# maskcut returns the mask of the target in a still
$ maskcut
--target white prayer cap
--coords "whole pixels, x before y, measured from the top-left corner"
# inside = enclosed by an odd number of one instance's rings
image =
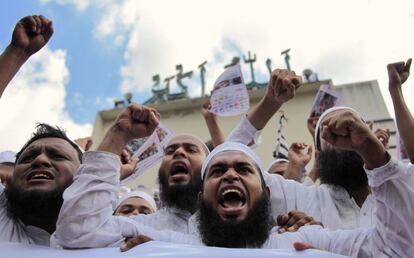
[[[234,142],[225,142],[215,147],[211,153],[207,156],[202,165],[201,174],[202,179],[204,179],[204,174],[206,171],[207,167],[213,158],[219,154],[219,153],[227,151],[238,151],[242,152],[251,158],[256,164],[259,168],[261,173],[264,171],[261,163],[260,159],[252,149],[245,145],[240,143]]]
[[[157,208],[154,198],[147,193],[142,191],[133,191],[125,193],[125,195],[118,199],[118,201],[115,209],[113,210],[117,210],[122,203],[126,200],[130,198],[141,198],[145,200],[150,204],[154,211],[158,210],[157,209]]]
[[[4,152],[0,152],[0,164],[7,163],[15,163],[16,153],[17,152],[11,151],[2,151]]]
[[[279,163],[287,163],[290,161],[287,159],[280,158],[276,159],[273,159],[275,160],[271,161],[268,167],[267,171],[270,171],[272,166]]]
[[[328,114],[338,110],[349,110],[355,112],[362,120],[362,116],[354,109],[350,107],[342,106],[336,106],[326,110],[326,111],[322,113],[317,122],[315,129],[314,135],[315,141],[315,145],[317,150],[321,150],[320,133],[320,125],[325,116],[328,115]]]
[[[210,153],[209,149],[205,143],[198,137],[194,135],[187,133],[181,133],[179,134],[175,134],[168,142],[166,146],[168,146],[172,140],[178,137],[183,136],[191,138],[197,141],[201,144],[205,151],[207,155]]]

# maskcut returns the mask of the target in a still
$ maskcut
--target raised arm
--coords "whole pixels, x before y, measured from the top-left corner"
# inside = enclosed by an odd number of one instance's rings
[[[402,62],[388,64],[387,69],[388,69],[389,85],[389,90],[393,104],[398,131],[402,140],[403,141],[408,155],[411,163],[414,163],[414,142],[412,138],[412,133],[414,130],[414,121],[409,109],[406,104],[402,91],[402,85],[408,78],[412,60],[413,59],[409,58],[406,63]]]
[[[301,85],[302,81],[301,76],[297,76],[294,71],[285,70],[279,69],[275,69],[272,73],[266,92],[264,96],[256,106],[255,106],[248,112],[247,117],[251,123],[256,129],[260,130],[264,128],[267,123],[275,113],[279,110],[283,103],[288,101],[293,98],[297,89]]]
[[[356,113],[348,110],[335,111],[323,121],[321,137],[335,147],[356,151],[361,156],[365,163],[365,169],[375,202],[375,227],[371,229],[363,228],[348,230],[324,231],[320,229],[318,233],[311,229],[303,229],[299,230],[314,247],[329,251],[354,257],[411,257],[414,252],[414,177],[412,165],[407,166],[391,160],[382,143]]]
[[[53,26],[51,21],[41,15],[35,15],[22,18],[16,25],[13,31],[11,42],[0,56],[0,98],[8,84],[21,67],[29,58],[32,55],[41,49],[50,39],[53,33]]]
[[[120,157],[124,145],[132,139],[148,136],[153,132],[158,124],[159,115],[155,110],[141,105],[132,104],[120,114],[105,136],[97,151],[89,151],[84,153],[83,161],[74,178],[74,182],[65,191],[63,196],[64,200],[58,219],[55,233],[52,237],[51,242],[63,247],[68,248],[102,247],[118,245],[123,241],[124,237],[136,235],[138,231],[135,222],[119,216],[112,216],[111,194],[119,189]]]
[[[242,120],[236,128],[232,131],[227,139],[229,141],[239,142],[248,145],[256,144],[260,135],[260,132],[265,126],[274,114],[278,111],[282,104],[288,101],[294,97],[296,89],[301,85],[302,81],[301,76],[297,76],[294,71],[283,70],[281,69],[277,69],[273,71],[268,84],[267,89],[265,94],[258,104],[254,106]]]
[[[216,114],[209,112],[209,110],[211,106],[209,102],[207,102],[203,104],[202,109],[202,114],[206,123],[208,129],[210,134],[213,145],[215,147],[225,141],[225,137],[223,132],[221,128],[218,123],[218,119]]]
[[[287,169],[283,176],[285,179],[289,179],[294,180],[300,182],[305,175],[305,168],[311,159],[313,151],[312,145],[308,145],[304,143],[294,142],[290,147],[288,153],[289,164]]]

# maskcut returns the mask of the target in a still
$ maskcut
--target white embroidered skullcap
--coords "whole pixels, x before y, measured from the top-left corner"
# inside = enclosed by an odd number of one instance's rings
[[[317,150],[321,150],[320,136],[320,125],[325,116],[328,115],[328,114],[338,110],[348,110],[352,111],[357,114],[363,121],[361,114],[360,116],[359,112],[354,109],[350,107],[342,106],[336,106],[326,110],[326,111],[322,113],[317,122],[315,129],[314,135],[315,141],[315,145]]]
[[[15,163],[16,153],[17,152],[11,151],[2,151],[4,152],[0,152],[0,164],[7,163]]]
[[[113,210],[117,210],[122,203],[126,200],[130,198],[141,198],[147,201],[153,209],[155,212],[157,209],[157,207],[154,198],[147,193],[142,191],[130,191],[132,192],[128,192],[120,198],[119,198],[115,209]]]
[[[219,154],[219,153],[227,151],[238,151],[242,152],[251,158],[256,164],[259,168],[261,173],[264,171],[260,159],[252,149],[245,145],[240,143],[234,142],[225,142],[215,147],[211,153],[207,156],[202,165],[201,174],[202,179],[204,179],[204,174],[207,167],[213,158]]]
[[[279,158],[277,159],[273,159],[275,160],[271,161],[267,169],[267,171],[270,171],[271,167],[276,164],[281,163],[287,163],[290,161],[287,159]]]
[[[194,135],[187,133],[179,133],[181,134],[176,134],[172,136],[170,140],[168,142],[166,146],[168,146],[168,145],[171,141],[172,140],[177,137],[182,136],[186,136],[194,139],[200,143],[204,149],[207,155],[210,153],[209,149],[205,143],[198,137]]]

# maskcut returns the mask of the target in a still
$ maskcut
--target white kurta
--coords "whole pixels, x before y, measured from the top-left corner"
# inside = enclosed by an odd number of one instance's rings
[[[26,225],[20,220],[16,221],[9,217],[7,213],[6,205],[7,199],[5,195],[3,186],[0,184],[0,242],[16,242],[28,244],[35,244],[40,245],[49,246],[50,234],[46,231],[40,228],[30,225]]]
[[[323,185],[316,185],[306,186],[293,180],[285,180],[281,175],[265,173],[265,179],[266,183],[270,190],[271,198],[272,213],[275,218],[280,214],[294,210],[302,211],[318,220],[322,222],[325,227],[332,230],[339,229],[352,229],[360,227],[372,227],[374,224],[373,218],[374,206],[372,195],[369,195],[361,208],[356,203],[349,195],[345,189],[341,187],[323,184]]]
[[[368,172],[369,183],[373,191],[372,195],[377,209],[375,215],[375,227],[371,229],[363,229],[330,231],[316,227],[302,227],[297,233],[272,234],[263,247],[268,248],[291,248],[294,241],[304,241],[309,242],[321,249],[356,257],[379,257],[387,255],[391,257],[411,257],[414,253],[414,166],[407,167],[391,161],[386,165]],[[170,231],[158,231],[143,225],[131,219],[112,215],[110,192],[119,186],[119,157],[110,153],[98,152],[87,152],[84,156],[84,161],[77,173],[74,182],[64,193],[64,201],[57,224],[57,229],[51,240],[58,245],[68,248],[101,247],[119,245],[125,237],[144,234],[157,240],[194,244],[201,244],[199,238],[193,235]],[[290,199],[287,197],[278,196],[282,199]],[[301,196],[306,202],[306,196]]]
[[[275,219],[280,214],[294,210],[298,210],[304,212],[308,215],[322,222],[325,227],[333,230],[338,229],[352,229],[360,227],[367,227],[369,228],[373,226],[373,214],[374,210],[373,199],[371,195],[368,196],[361,208],[356,203],[343,187],[323,184],[319,186],[315,185],[305,185],[292,180],[287,180],[279,175],[266,173],[265,180],[270,189],[271,195],[272,213]],[[238,125],[231,133],[227,140],[242,143],[246,145],[252,141],[256,144],[259,142],[261,131],[256,129],[245,116],[244,117]]]

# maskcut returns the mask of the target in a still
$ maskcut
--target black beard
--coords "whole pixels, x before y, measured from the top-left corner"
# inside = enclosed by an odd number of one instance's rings
[[[15,220],[19,219],[27,225],[33,225],[37,226],[44,225],[54,225],[57,220],[59,212],[63,203],[63,193],[66,187],[58,187],[48,192],[40,191],[25,191],[11,182],[5,190],[5,194],[7,199],[7,211],[9,216]]]
[[[232,248],[260,248],[268,238],[272,227],[272,222],[269,197],[264,192],[255,203],[243,221],[225,221],[216,212],[208,201],[204,200],[201,203],[199,212],[197,216],[199,222],[198,227],[203,243],[208,246]]]
[[[197,175],[192,175],[190,182],[186,185],[176,185],[170,186],[166,175],[163,171],[159,170],[158,178],[160,186],[160,195],[161,205],[167,207],[175,207],[184,210],[189,211],[192,215],[198,208],[198,195],[201,190],[202,184],[201,176]]]
[[[321,183],[341,186],[346,189],[349,190],[357,189],[364,186],[368,186],[368,181],[366,173],[363,167],[364,163],[362,159],[356,152],[343,150],[328,149],[320,152],[319,156],[318,165],[318,174],[321,180]]]

